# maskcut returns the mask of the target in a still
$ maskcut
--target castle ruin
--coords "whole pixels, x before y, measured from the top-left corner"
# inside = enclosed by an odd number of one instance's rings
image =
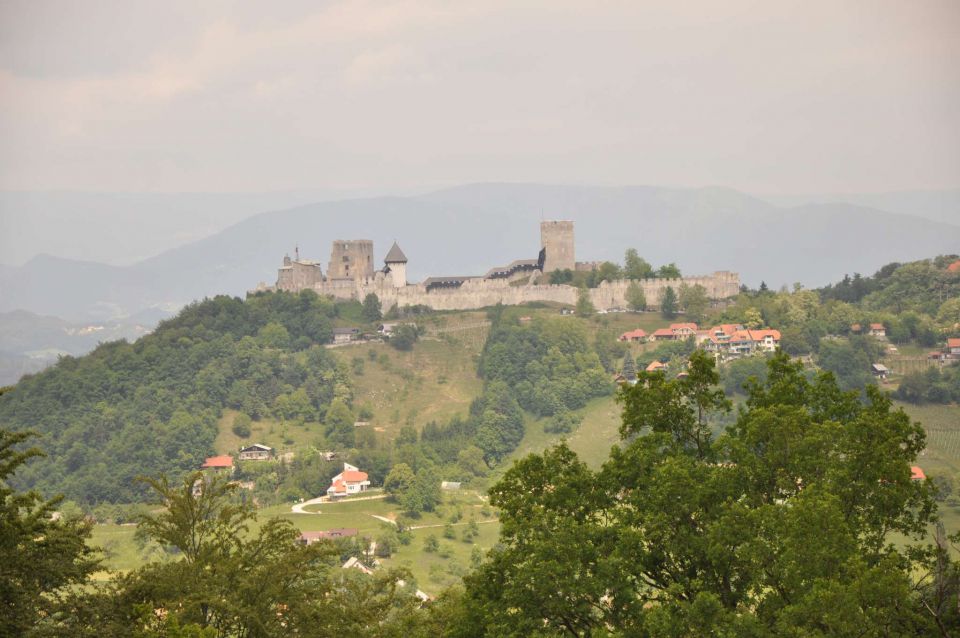
[[[541,226],[541,248],[537,259],[521,259],[496,267],[479,276],[431,276],[419,283],[409,284],[406,277],[407,257],[395,241],[386,255],[383,268],[373,269],[373,242],[369,240],[337,240],[333,242],[326,277],[318,262],[300,259],[299,251],[295,251],[295,259],[285,256],[274,287],[261,284],[253,292],[275,290],[294,292],[311,289],[322,295],[345,300],[362,300],[370,293],[376,294],[385,312],[394,307],[422,305],[437,310],[459,310],[476,309],[500,304],[517,305],[529,302],[554,302],[572,305],[577,301],[578,289],[571,285],[541,283],[541,275],[558,270],[590,270],[597,262],[575,262],[573,221],[542,221]],[[716,271],[712,275],[667,279],[657,278],[638,281],[651,307],[657,307],[667,286],[677,289],[682,285],[703,285],[710,299],[725,299],[739,294],[739,274],[727,271]],[[626,294],[631,280],[603,281],[599,286],[588,290],[592,303],[599,309],[627,307]]]

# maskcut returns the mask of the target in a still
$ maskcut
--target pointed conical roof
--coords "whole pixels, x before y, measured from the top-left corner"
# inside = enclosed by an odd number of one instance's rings
[[[388,264],[391,263],[407,263],[408,259],[395,241],[387,254],[384,261]]]

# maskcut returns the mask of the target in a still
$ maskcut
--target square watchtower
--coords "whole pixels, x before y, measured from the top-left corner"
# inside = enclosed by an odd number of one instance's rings
[[[556,270],[570,269],[575,270],[576,265],[574,247],[574,222],[567,220],[541,221],[541,248],[545,254],[543,272],[547,273]]]

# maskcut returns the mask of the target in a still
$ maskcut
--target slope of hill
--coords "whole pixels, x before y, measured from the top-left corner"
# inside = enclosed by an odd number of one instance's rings
[[[410,258],[408,273],[413,282],[427,275],[477,273],[513,259],[535,257],[539,247],[539,221],[542,217],[575,219],[579,260],[620,260],[625,249],[632,246],[653,263],[677,262],[687,273],[704,273],[722,269],[737,270],[745,282],[756,286],[762,280],[773,286],[799,281],[809,286],[823,284],[843,272],[870,272],[889,261],[904,261],[951,250],[960,244],[960,227],[846,204],[828,204],[781,208],[725,188],[671,189],[648,187],[614,188],[520,184],[475,184],[413,197],[382,197],[321,203],[255,216],[211,236],[122,269],[46,259],[0,272],[0,310],[22,308],[68,318],[132,313],[146,307],[176,305],[217,293],[242,294],[260,281],[273,282],[282,257],[298,245],[302,254],[325,263],[332,239],[373,238],[379,258],[395,238]]]

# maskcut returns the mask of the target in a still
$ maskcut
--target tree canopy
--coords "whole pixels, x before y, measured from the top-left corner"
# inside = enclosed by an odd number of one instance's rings
[[[691,357],[687,377],[669,380],[661,373],[640,373],[640,383],[622,390],[622,441],[599,471],[592,471],[564,444],[518,462],[491,491],[491,502],[501,509],[501,544],[477,573],[467,577],[466,606],[478,630],[464,635],[623,635],[656,636],[718,635],[741,636],[808,635],[852,636],[929,635],[956,621],[956,610],[936,603],[929,575],[944,553],[919,544],[936,516],[929,483],[912,480],[910,465],[924,445],[924,431],[878,391],[870,389],[866,403],[840,389],[829,372],[809,380],[800,366],[781,353],[769,360],[766,380],[749,382],[748,397],[733,426],[720,432],[714,418],[730,409],[711,358],[699,351]]]

